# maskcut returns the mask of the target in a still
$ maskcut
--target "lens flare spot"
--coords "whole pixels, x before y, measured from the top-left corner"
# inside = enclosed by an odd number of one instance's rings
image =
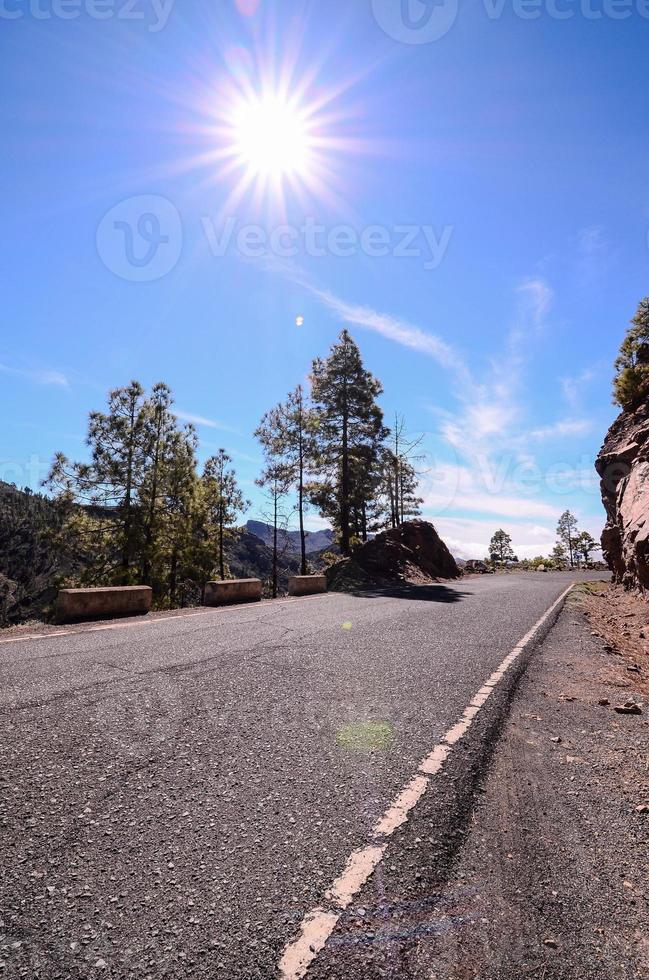
[[[260,0],[236,0],[236,5],[237,9],[241,15],[250,17],[255,14],[260,4]]]
[[[345,725],[339,728],[336,734],[336,742],[342,748],[349,750],[362,750],[384,748],[393,740],[393,726],[387,722],[367,721]]]

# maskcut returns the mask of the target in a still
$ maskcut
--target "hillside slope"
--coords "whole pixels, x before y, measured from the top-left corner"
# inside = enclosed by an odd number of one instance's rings
[[[0,626],[34,617],[40,617],[45,609],[55,598],[58,581],[76,570],[73,556],[59,554],[52,548],[51,537],[59,528],[59,515],[52,501],[41,495],[22,491],[10,484],[0,482]]]
[[[23,491],[0,481],[0,627],[35,619],[46,619],[60,586],[75,581],[84,571],[84,556],[62,551],[53,541],[60,528],[60,517],[54,502],[48,497]],[[264,584],[264,593],[269,594],[272,571],[272,550],[255,534],[245,527],[235,530],[227,542],[225,558],[231,577],[259,577]],[[288,575],[299,573],[299,558],[293,550],[280,548],[278,559],[278,583],[280,592],[287,591]],[[312,548],[309,558],[310,568],[318,571],[322,565],[319,552]],[[319,531],[310,543],[320,543],[322,539]]]
[[[334,533],[329,528],[313,532],[305,531],[305,547],[308,555],[332,547]],[[300,554],[300,535],[298,530],[288,531],[279,528],[278,533],[278,549],[287,554]],[[267,547],[272,547],[273,535],[273,529],[271,525],[257,520],[248,520],[245,526],[246,530],[260,539]]]

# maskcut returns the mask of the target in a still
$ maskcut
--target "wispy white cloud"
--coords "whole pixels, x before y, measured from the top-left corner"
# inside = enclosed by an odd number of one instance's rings
[[[237,431],[228,425],[219,421],[208,418],[199,414],[188,412],[181,409],[174,409],[174,414],[178,419],[192,424],[198,426],[221,430],[227,432],[232,432]]]
[[[590,431],[592,427],[591,421],[587,419],[571,419],[570,418],[560,420],[550,425],[532,430],[529,435],[533,438],[541,440],[561,438],[564,437],[582,435]]]
[[[570,486],[550,467],[546,473],[540,471],[530,444],[544,440],[573,438],[589,430],[589,422],[575,415],[530,429],[525,384],[532,355],[529,337],[542,336],[555,296],[549,283],[541,277],[525,278],[515,290],[515,310],[502,352],[480,365],[469,365],[463,353],[438,335],[393,315],[346,301],[325,289],[317,288],[301,274],[292,276],[342,322],[374,332],[403,347],[431,358],[451,376],[455,408],[442,410],[437,405],[430,408],[439,418],[439,435],[456,453],[457,463],[436,464],[422,483],[423,515],[432,519],[455,553],[463,557],[479,557],[485,554],[491,536],[499,525],[512,532],[515,547],[521,558],[547,554],[554,543],[557,518],[568,504],[567,495],[582,487],[583,480],[569,472]],[[600,533],[594,519],[592,533]],[[579,380],[586,384],[587,378],[583,371]],[[508,467],[519,473],[518,480]]]
[[[593,367],[587,367],[570,376],[565,376],[560,379],[560,383],[563,396],[567,404],[574,409],[581,404],[586,388],[595,378],[598,374]]]
[[[538,493],[542,488],[542,475],[538,476],[538,488],[531,488],[522,481],[517,481],[509,471],[511,461],[505,461],[505,465],[495,466],[487,457],[478,457],[471,466],[452,463],[439,463],[431,468],[422,482],[420,489],[423,500],[423,510],[430,515],[461,511],[496,515],[505,518],[519,518],[556,519],[563,508],[558,504],[550,504],[534,496],[534,489]]]
[[[50,369],[25,369],[12,367],[0,362],[0,372],[9,374],[23,378],[37,384],[56,386],[66,388],[70,386],[68,378],[61,372]]]
[[[577,275],[581,286],[591,286],[601,281],[608,267],[611,255],[611,250],[608,242],[605,237],[603,228],[597,224],[582,229],[578,235],[577,246]]]
[[[263,460],[261,456],[255,456],[228,446],[224,446],[210,442],[201,441],[201,446],[209,450],[217,450],[223,448],[233,459],[252,464],[257,467],[263,466]]]
[[[468,378],[468,373],[463,359],[454,348],[438,336],[395,316],[377,311],[369,307],[348,303],[328,291],[303,283],[311,292],[343,322],[373,331],[405,347],[419,352],[436,360],[441,366],[454,372],[463,378]]]
[[[521,314],[523,318],[537,328],[542,326],[551,307],[553,299],[553,291],[545,279],[538,277],[531,277],[524,280],[518,287],[518,292],[523,301]]]

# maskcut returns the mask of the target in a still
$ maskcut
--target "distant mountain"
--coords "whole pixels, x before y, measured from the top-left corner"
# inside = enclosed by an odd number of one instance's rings
[[[270,583],[272,575],[272,550],[256,535],[250,532],[245,526],[234,530],[226,545],[227,564],[232,577],[241,578],[254,577],[262,579],[265,595],[270,595]],[[292,554],[287,553],[278,557],[278,585],[280,594],[287,591],[289,575],[299,574],[299,558]]]
[[[314,532],[306,532],[305,540],[306,552],[310,554],[330,548],[333,543],[333,530],[325,529]],[[279,550],[288,554],[300,555],[300,536],[299,531],[289,531],[279,530],[278,535],[278,546]],[[272,547],[273,535],[273,530],[272,526],[260,521],[248,520],[245,526],[246,530],[258,538],[269,547]]]

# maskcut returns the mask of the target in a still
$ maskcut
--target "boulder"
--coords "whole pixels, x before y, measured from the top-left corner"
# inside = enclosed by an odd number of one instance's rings
[[[465,562],[464,569],[465,573],[489,574],[493,571],[484,561],[472,559]]]
[[[460,577],[461,573],[453,557],[431,523],[419,520],[403,522],[400,527],[377,534],[374,538],[355,548],[351,557],[336,563],[327,570],[328,589],[342,591],[400,584],[428,584],[441,579],[454,579]]]
[[[633,410],[622,412],[611,426],[596,462],[596,468],[601,480],[600,486],[607,519],[601,539],[603,554],[616,582],[628,588],[646,590],[649,586],[649,402],[647,399]]]

